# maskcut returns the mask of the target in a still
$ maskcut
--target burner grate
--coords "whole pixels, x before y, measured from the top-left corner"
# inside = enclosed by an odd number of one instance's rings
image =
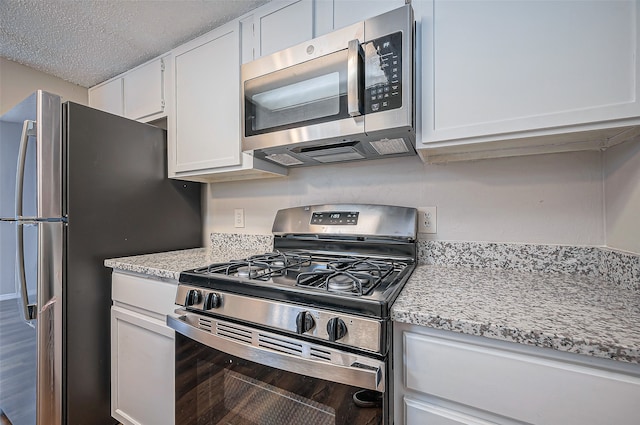
[[[219,264],[214,264],[202,269],[196,271],[203,274],[222,274],[230,276],[267,281],[275,276],[282,276],[287,270],[299,271],[303,267],[311,265],[312,258],[311,255],[296,253],[275,251],[277,252],[255,255],[243,260],[233,260],[227,263]]]
[[[363,259],[355,258],[341,258],[337,260],[328,262],[325,269],[317,269],[313,271],[300,273],[296,279],[296,286],[327,290],[327,291],[360,296],[368,294],[396,269],[406,267],[406,264],[393,261],[388,261],[376,260],[367,258]]]

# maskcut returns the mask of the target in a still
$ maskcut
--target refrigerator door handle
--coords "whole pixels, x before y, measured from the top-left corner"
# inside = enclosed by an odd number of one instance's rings
[[[28,294],[25,267],[24,244],[24,239],[23,224],[19,223],[16,225],[17,231],[16,239],[17,245],[16,275],[19,281],[19,292],[21,300],[22,312],[24,320],[28,322],[37,319],[37,304],[28,304]]]
[[[36,122],[31,120],[26,120],[24,121],[19,151],[16,173],[15,209],[16,220],[17,219],[21,218],[23,210],[23,197],[24,177],[26,157],[26,154],[29,136],[36,136]]]

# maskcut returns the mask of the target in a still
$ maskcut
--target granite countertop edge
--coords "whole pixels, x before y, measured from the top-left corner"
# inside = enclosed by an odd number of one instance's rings
[[[622,315],[629,315],[603,328],[599,323],[591,323],[587,320],[591,312],[581,310],[595,308],[595,315],[604,313],[592,305],[583,306],[584,299],[590,297],[589,285],[595,285],[594,290],[599,291],[600,280],[580,276],[542,276],[535,273],[487,270],[475,270],[454,266],[422,266],[417,268],[391,309],[392,321],[540,347],[550,348],[561,351],[632,363],[640,363],[640,332],[629,329],[635,320],[640,324],[640,292],[605,285],[606,299],[612,299],[612,308]],[[110,259],[105,260],[104,265],[116,270],[141,274],[151,277],[178,280],[181,271],[235,258],[242,258],[262,251],[245,249],[233,250],[215,250],[208,247]],[[561,303],[571,311],[557,311],[558,303],[553,299],[541,299],[537,312],[516,312],[512,322],[510,308],[523,308],[511,305],[522,298],[551,297],[558,291],[567,292],[566,287],[572,288],[575,282],[575,288],[576,306],[571,305],[571,294],[563,299]],[[490,287],[499,304],[493,306],[483,294]],[[628,295],[631,299],[621,307],[620,297]],[[559,318],[562,324],[553,328],[554,318]],[[581,322],[580,326],[572,330],[572,322]],[[547,290],[543,285],[558,286],[553,290]],[[531,292],[523,292],[523,287],[531,289]],[[453,298],[457,301],[455,306],[450,305]],[[472,285],[463,283],[470,279]],[[528,280],[538,282],[535,286]],[[515,273],[517,283],[513,283]]]
[[[623,287],[596,277],[568,275],[555,275],[509,270],[476,269],[464,267],[422,265],[418,266],[391,309],[391,319],[397,322],[545,348],[632,363],[640,363],[640,330],[636,324],[640,322],[640,292]]]

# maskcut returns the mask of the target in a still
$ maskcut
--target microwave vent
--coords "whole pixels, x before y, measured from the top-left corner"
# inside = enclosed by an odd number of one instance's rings
[[[354,148],[346,148],[341,148],[329,149],[323,152],[319,152],[313,155],[308,155],[313,159],[322,163],[336,162],[363,159],[366,157]]]
[[[379,155],[385,155],[406,153],[410,151],[409,150],[403,138],[396,138],[392,139],[384,138],[377,141],[370,142],[370,144],[375,150]]]
[[[271,154],[264,157],[271,161],[275,162],[284,166],[289,166],[300,165],[304,164],[303,162],[289,154]]]

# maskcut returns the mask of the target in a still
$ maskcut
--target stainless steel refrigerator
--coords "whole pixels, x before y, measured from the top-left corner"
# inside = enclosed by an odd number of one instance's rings
[[[201,246],[200,184],[166,179],[166,130],[68,102],[62,103],[60,97],[39,90],[0,118],[0,408],[13,425],[98,425],[115,423],[110,414],[110,323],[111,289],[110,270],[103,266],[103,259]]]

